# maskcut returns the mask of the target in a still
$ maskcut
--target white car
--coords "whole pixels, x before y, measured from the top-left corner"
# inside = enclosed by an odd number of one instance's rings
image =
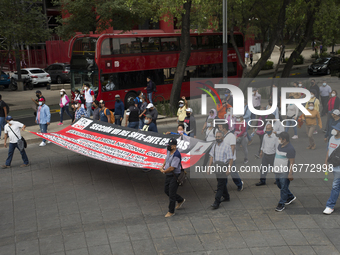
[[[21,69],[21,73],[22,79],[30,77],[32,81],[32,84],[36,85],[39,84],[43,84],[47,85],[47,84],[51,83],[51,78],[49,74],[42,69],[38,68],[23,68],[25,69]],[[17,72],[15,72],[12,77],[13,78],[17,80],[18,78]]]

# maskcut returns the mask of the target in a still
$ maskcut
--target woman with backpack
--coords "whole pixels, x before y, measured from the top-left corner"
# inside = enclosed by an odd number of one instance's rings
[[[65,110],[66,112],[70,117],[72,120],[73,116],[70,114],[69,109],[69,103],[70,101],[66,93],[65,89],[61,89],[60,92],[61,97],[60,100],[59,104],[60,106],[60,123],[57,125],[63,125],[63,116]]]

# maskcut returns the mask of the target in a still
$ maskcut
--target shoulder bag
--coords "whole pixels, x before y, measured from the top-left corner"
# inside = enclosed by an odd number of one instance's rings
[[[20,140],[16,133],[12,130],[12,128],[8,125],[11,130],[13,133],[18,139],[17,144],[20,151],[24,150],[24,148],[27,148],[27,143],[25,139],[24,140],[24,136],[23,138],[22,136]]]

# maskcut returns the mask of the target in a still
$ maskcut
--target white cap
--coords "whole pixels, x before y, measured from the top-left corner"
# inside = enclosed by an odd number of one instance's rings
[[[120,98],[120,95],[116,94],[115,97],[116,98]]]
[[[182,100],[180,100],[179,103],[184,103],[184,101]]]
[[[340,116],[340,111],[338,109],[334,109],[332,113],[338,116]]]
[[[186,110],[187,112],[191,112],[192,114],[192,109],[191,108],[187,108]]]
[[[65,89],[61,89],[60,92],[65,92],[66,93]]]
[[[148,109],[153,107],[155,106],[151,103],[149,103],[146,108]]]

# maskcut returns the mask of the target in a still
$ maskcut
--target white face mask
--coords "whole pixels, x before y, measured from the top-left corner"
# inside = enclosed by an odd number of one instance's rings
[[[79,106],[79,104],[76,104],[75,107],[78,108]]]
[[[334,93],[332,93],[331,96],[334,97],[337,95]]]
[[[240,118],[236,118],[236,121],[240,122],[242,120]]]
[[[183,104],[179,104],[179,107],[183,107],[185,105]]]
[[[307,107],[311,110],[313,110],[315,108],[312,106]]]
[[[337,134],[337,130],[333,129],[331,132],[331,135],[336,136]]]
[[[65,93],[61,92],[60,91],[60,95],[63,95]]]
[[[313,99],[315,95],[313,94],[311,94],[311,96]]]
[[[298,86],[301,87],[302,87],[302,84],[300,82]]]
[[[207,123],[207,127],[211,127],[211,123]]]
[[[42,104],[42,102],[39,102],[40,107]]]
[[[180,131],[178,130],[179,135],[180,134],[183,134],[184,131]]]
[[[323,83],[323,86],[326,86],[326,83]]]

